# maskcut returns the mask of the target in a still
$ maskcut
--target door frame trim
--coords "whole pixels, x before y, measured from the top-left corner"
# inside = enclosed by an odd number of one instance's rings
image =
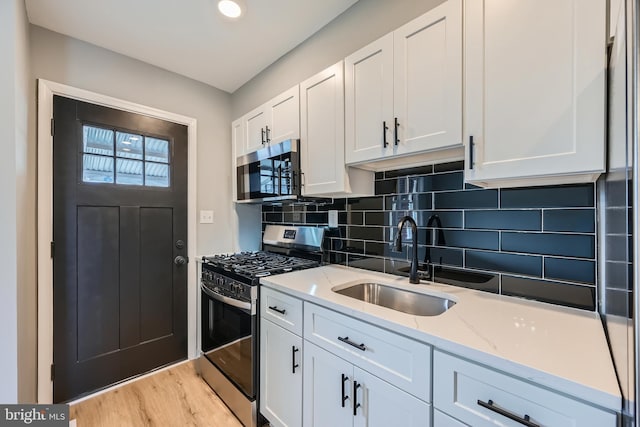
[[[188,254],[192,262],[188,262],[187,297],[187,329],[188,339],[187,358],[197,358],[197,292],[195,255],[196,251],[196,213],[197,119],[173,113],[74,87],[38,78],[37,133],[37,286],[38,293],[37,348],[37,403],[48,404],[53,402],[53,383],[50,379],[51,367],[53,360],[53,262],[50,251],[50,244],[53,240],[53,139],[50,126],[53,115],[53,96],[58,95],[90,103],[148,116],[184,125],[188,127],[188,171],[187,222]]]

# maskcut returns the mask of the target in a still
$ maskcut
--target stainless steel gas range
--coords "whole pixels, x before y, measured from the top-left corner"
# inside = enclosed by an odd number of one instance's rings
[[[235,414],[246,427],[258,426],[257,403],[258,399],[259,359],[259,312],[259,279],[266,276],[315,267],[322,262],[322,243],[324,232],[323,228],[301,226],[295,227],[267,225],[263,237],[263,251],[203,257],[201,281],[201,356],[198,361],[199,372],[205,380]]]

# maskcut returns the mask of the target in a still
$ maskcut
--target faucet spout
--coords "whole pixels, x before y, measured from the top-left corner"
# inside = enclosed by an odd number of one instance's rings
[[[410,224],[412,233],[412,258],[409,277],[409,282],[413,284],[419,284],[420,282],[417,271],[418,264],[417,255],[417,234],[418,234],[416,222],[409,216],[403,216],[398,224],[398,228],[395,240],[395,250],[399,252],[402,250],[402,232],[404,227],[407,222]]]

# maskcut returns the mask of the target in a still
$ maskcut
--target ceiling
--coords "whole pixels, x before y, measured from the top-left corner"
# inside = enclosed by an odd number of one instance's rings
[[[217,11],[217,0],[25,0],[28,16],[31,23],[93,44],[197,80],[231,93],[241,86],[269,65],[313,34],[358,0],[246,0],[246,13],[240,20],[232,21],[222,17]]]

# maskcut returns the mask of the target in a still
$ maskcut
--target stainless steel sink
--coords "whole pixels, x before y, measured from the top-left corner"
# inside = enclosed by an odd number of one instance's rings
[[[397,288],[378,283],[366,282],[356,284],[340,289],[333,289],[334,292],[359,300],[409,314],[421,316],[433,316],[440,315],[453,306],[455,302],[446,298],[411,291]]]

